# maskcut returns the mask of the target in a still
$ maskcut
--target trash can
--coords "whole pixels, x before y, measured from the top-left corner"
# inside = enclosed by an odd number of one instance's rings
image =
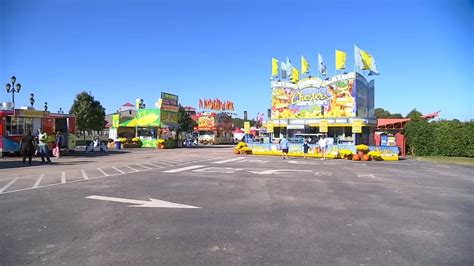
[[[115,141],[115,149],[120,150],[121,148],[121,142],[119,141]]]

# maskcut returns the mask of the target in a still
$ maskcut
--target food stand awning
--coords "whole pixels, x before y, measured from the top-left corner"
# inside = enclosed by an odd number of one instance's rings
[[[120,124],[119,123],[119,127],[160,127],[161,123],[159,115],[155,113],[148,113],[148,114],[128,120]]]

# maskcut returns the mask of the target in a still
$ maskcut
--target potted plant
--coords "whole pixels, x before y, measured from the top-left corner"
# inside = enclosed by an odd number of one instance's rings
[[[343,149],[339,150],[338,154],[340,158],[349,159],[347,160],[352,160],[353,152],[351,150],[347,149]]]
[[[157,144],[157,148],[160,149],[164,149],[165,147],[164,142],[165,144],[165,140],[163,139],[158,139]]]
[[[378,161],[382,160],[381,153],[380,151],[371,151],[366,155],[368,155],[370,159]]]

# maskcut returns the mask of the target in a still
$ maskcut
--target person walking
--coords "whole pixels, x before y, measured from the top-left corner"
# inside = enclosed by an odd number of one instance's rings
[[[285,159],[289,159],[288,154],[289,150],[289,146],[288,141],[283,134],[281,141],[280,142],[280,146],[282,150],[282,158]]]
[[[324,134],[319,140],[318,143],[322,157],[321,160],[325,160],[326,158],[327,144],[327,140]]]
[[[63,140],[63,137],[60,131],[57,131],[55,139],[55,146],[53,150],[53,155],[57,158],[61,157],[60,156],[60,148],[62,144]]]
[[[51,161],[49,156],[49,152],[47,144],[47,133],[41,133],[41,132],[38,128],[38,133],[39,133],[38,137],[38,141],[39,151],[43,165],[46,161],[49,164],[51,164]]]
[[[31,165],[32,159],[33,154],[35,150],[35,144],[34,139],[32,135],[30,130],[28,130],[27,135],[22,138],[21,143],[21,152],[23,156],[23,163],[24,167],[26,164],[26,160],[27,156],[29,160],[28,163],[30,165]]]
[[[304,160],[306,160],[308,152],[310,147],[309,146],[309,140],[307,139],[306,138],[303,144],[304,158]]]

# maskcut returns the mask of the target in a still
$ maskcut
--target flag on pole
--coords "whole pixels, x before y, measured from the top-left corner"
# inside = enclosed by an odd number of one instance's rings
[[[368,70],[370,71],[369,75],[378,75],[379,73],[376,65],[375,60],[369,53],[361,49],[354,45],[355,55],[356,65],[360,67],[361,67],[362,70]]]
[[[346,58],[347,56],[345,52],[338,50],[336,50],[336,68],[337,70],[341,70],[345,69],[346,62]]]
[[[285,62],[281,62],[281,79],[286,79],[288,75],[287,70],[287,66]]]
[[[292,64],[290,59],[287,56],[286,60],[286,64],[288,76],[288,78],[291,78],[293,73],[292,69],[294,68]]]
[[[291,80],[293,83],[297,83],[299,80],[299,73],[298,69],[293,67],[292,69],[292,73]]]
[[[279,72],[278,69],[278,60],[274,58],[272,58],[272,77],[277,77]]]
[[[318,59],[319,71],[322,76],[326,76],[327,74],[327,68],[320,53],[318,53]]]
[[[308,62],[304,57],[305,56],[301,56],[301,73],[304,74],[309,73],[310,66]]]

